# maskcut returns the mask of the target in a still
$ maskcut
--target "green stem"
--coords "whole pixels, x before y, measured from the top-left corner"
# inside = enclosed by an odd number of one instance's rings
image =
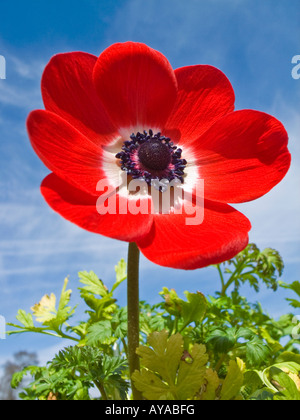
[[[237,264],[236,269],[232,274],[226,284],[223,283],[222,291],[221,292],[221,296],[226,296],[227,289],[231,286],[241,273],[243,270],[245,266],[243,262]]]
[[[79,342],[80,340],[74,337],[70,336],[66,334],[61,331],[57,332],[59,333],[59,337],[66,339],[73,340],[71,341]]]
[[[173,326],[172,335],[177,333],[178,331],[178,318],[176,315],[175,317]]]
[[[217,266],[217,267],[219,274],[222,286],[221,292],[221,296],[225,287],[225,283],[223,274],[219,263]]]
[[[227,356],[227,354],[222,354],[214,369],[218,374],[218,370],[219,371]]]
[[[97,381],[94,382],[96,386],[100,392],[102,397],[102,400],[108,400],[108,398],[104,387],[102,383]]]
[[[140,362],[136,350],[139,345],[139,259],[140,253],[136,243],[129,243],[128,252],[127,277],[127,299],[128,321],[128,357],[130,377],[131,377],[135,370],[140,370]],[[133,400],[142,400],[143,398],[141,393],[136,389],[132,380],[131,381]]]

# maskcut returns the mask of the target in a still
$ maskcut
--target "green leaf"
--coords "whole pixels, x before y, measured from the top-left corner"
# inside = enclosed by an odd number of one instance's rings
[[[167,312],[171,315],[173,315],[176,317],[180,317],[182,312],[182,306],[183,300],[179,298],[175,290],[164,287],[162,292],[160,293],[164,298],[165,299],[165,303],[164,307]]]
[[[47,368],[28,368],[35,377],[33,382],[27,387],[22,395],[22,399],[31,400],[41,399],[44,400],[48,398],[49,394],[55,395],[59,400],[89,400],[89,389],[95,386],[105,389],[106,395],[109,399],[126,399],[126,395],[128,391],[128,383],[123,379],[124,372],[127,366],[127,362],[123,358],[106,355],[99,348],[88,346],[82,347],[75,346],[68,347],[60,351],[51,362],[49,362]],[[15,379],[16,386],[22,375],[18,375]]]
[[[295,308],[300,308],[300,301],[295,299],[286,298],[286,300],[291,304],[289,305]]]
[[[41,368],[36,366],[28,366],[23,369],[23,370],[19,372],[15,372],[12,377],[11,383],[11,387],[14,389],[16,389],[20,384],[25,376],[29,373],[32,375],[34,375],[38,372],[39,372]]]
[[[162,294],[165,300],[165,307],[168,312],[172,315],[178,316],[182,316],[183,320],[186,325],[190,324],[192,322],[201,322],[204,317],[207,307],[207,303],[206,299],[203,294],[199,292],[195,293],[191,293],[187,291],[183,292],[187,298],[187,301],[180,299],[175,291],[176,290],[164,288]]]
[[[87,311],[90,317],[90,322],[95,322],[100,321],[104,319],[111,319],[112,315],[111,314],[116,311],[117,307],[115,303],[116,301],[113,297],[112,292],[109,292],[108,288],[102,282],[93,271],[89,272],[79,272],[80,282],[86,285],[79,289],[81,298],[84,299],[85,303],[95,312]]]
[[[27,313],[24,310],[20,309],[17,314],[16,318],[24,327],[29,329],[34,328],[33,318],[31,313]]]
[[[127,276],[127,265],[124,259],[121,259],[117,265],[115,267],[116,277],[116,281],[111,290],[111,293],[113,293],[118,286],[124,281],[126,280]]]
[[[269,346],[252,331],[248,328],[241,327],[239,328],[222,328],[215,328],[210,331],[207,337],[207,343],[212,344],[214,351],[219,354],[225,354],[234,348],[245,349],[247,361],[251,367],[255,365],[260,366],[270,355],[271,351]],[[240,339],[244,339],[244,343],[239,341]]]
[[[222,353],[220,354],[226,353],[231,349],[233,348],[237,340],[236,331],[236,329],[232,328],[228,329],[216,328],[214,328],[209,334],[207,338],[207,343],[211,343],[213,346],[215,352],[218,353]]]
[[[115,339],[112,335],[112,329],[111,322],[107,320],[103,320],[105,321],[100,321],[91,325],[88,329],[87,334],[84,340],[84,343],[88,345],[105,344],[109,344],[114,343]]]
[[[270,379],[273,384],[277,388],[279,392],[275,394],[274,399],[277,400],[293,400],[300,401],[300,393],[297,388],[295,382],[290,378],[288,374],[284,372],[280,369],[276,367],[271,367],[269,371]]]
[[[231,360],[229,364],[229,368],[221,390],[221,400],[231,400],[236,398],[240,392],[241,388],[243,384],[244,378],[243,374],[238,365],[234,360]]]
[[[299,391],[300,391],[300,364],[293,361],[283,361],[285,362],[277,363],[271,367],[273,367],[281,369],[284,372],[292,379],[296,386]]]
[[[78,290],[88,292],[94,295],[98,295],[102,297],[106,296],[109,293],[107,288],[103,283],[97,276],[93,271],[87,272],[88,271],[78,272],[80,282],[86,285]]]
[[[124,307],[124,308],[117,309],[119,310],[113,315],[111,322],[112,327],[114,332],[114,336],[122,339],[126,337],[127,335],[127,307]]]
[[[101,298],[97,298],[91,293],[85,291],[81,291],[81,296],[84,300],[87,305],[93,310],[91,311],[86,311],[90,316],[90,322],[96,322],[103,319],[111,319],[112,315],[116,310],[117,308],[116,304],[116,300],[112,298],[111,293]]]
[[[181,331],[193,322],[198,323],[202,321],[205,315],[207,308],[207,303],[206,299],[203,294],[199,292],[195,293],[191,293],[187,291],[183,292],[187,298],[187,302],[178,297],[177,293],[172,289],[163,288],[163,290],[160,294],[164,296],[165,302],[164,309],[170,314],[174,316],[181,321],[182,326]]]
[[[182,316],[184,325],[188,325],[193,322],[197,323],[202,321],[205,315],[207,307],[207,302],[205,297],[201,292],[194,293],[190,293],[187,291],[184,293],[187,298],[187,302],[182,301]]]
[[[183,347],[183,337],[178,333],[168,338],[168,331],[154,332],[148,338],[148,342],[151,347],[141,346],[137,349],[137,354],[141,357],[141,361],[143,368],[140,372],[135,371],[132,377],[136,386],[143,394],[146,399],[182,399],[193,398],[196,393],[204,382],[205,368],[208,358],[205,352],[205,346],[196,344],[192,348],[188,354]]]
[[[249,244],[246,248],[233,259],[223,264],[234,265],[235,269],[231,274],[230,278],[225,284],[225,292],[231,284],[234,284],[237,291],[241,284],[248,282],[250,286],[254,288],[257,293],[259,290],[259,279],[269,288],[272,288],[275,292],[278,287],[278,282],[277,278],[282,275],[284,267],[283,261],[278,251],[271,248],[267,248],[262,251],[254,244]]]
[[[276,360],[276,363],[289,362],[294,362],[300,365],[300,354],[298,354],[288,351],[284,351],[286,352],[281,353]]]
[[[300,297],[300,282],[298,281],[294,281],[293,283],[289,284],[282,282],[279,283],[281,287],[292,290]]]
[[[168,328],[168,320],[170,323],[170,319],[161,313],[153,312],[151,309],[149,312],[143,313],[145,312],[140,312],[140,328],[141,332],[142,332],[148,336],[149,335],[154,331],[158,332]]]
[[[243,396],[247,399],[250,397],[254,396],[254,392],[255,393],[262,388],[263,382],[258,373],[254,370],[255,371],[246,371],[244,374],[244,382],[243,386],[242,391]]]
[[[300,297],[300,282],[298,281],[294,281],[293,283],[289,284],[282,282],[279,283],[281,287],[286,288],[284,289],[289,289],[293,291]],[[299,300],[287,298],[286,299],[289,303],[290,301],[290,305],[295,308],[300,308],[300,300]]]
[[[57,310],[56,320],[59,325],[60,325],[66,321],[74,314],[75,310],[68,306],[67,306],[69,303],[71,298],[72,290],[66,290],[68,283],[68,278],[66,278],[64,282],[64,285],[61,294],[58,306],[58,312]]]
[[[274,399],[274,395],[270,390],[266,388],[262,388],[254,392],[252,396],[248,399],[250,400],[263,401],[270,401]]]
[[[256,336],[254,336],[246,345],[246,354],[247,360],[251,366],[259,366],[263,363],[270,357],[271,351],[270,347],[267,345],[260,339]]]

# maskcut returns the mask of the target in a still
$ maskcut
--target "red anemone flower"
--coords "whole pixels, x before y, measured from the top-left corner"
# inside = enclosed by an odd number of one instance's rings
[[[112,45],[98,57],[82,52],[60,54],[53,57],[45,69],[42,80],[42,95],[46,110],[35,110],[29,115],[27,126],[33,148],[52,173],[43,180],[41,191],[48,204],[64,218],[89,231],[128,242],[136,242],[142,253],[150,260],[162,266],[186,269],[194,269],[222,262],[233,257],[246,247],[251,226],[247,218],[228,204],[253,200],[265,194],[283,179],[290,165],[290,155],[287,148],[288,136],[282,124],[272,116],[253,110],[234,111],[234,92],[229,81],[221,71],[209,65],[194,65],[173,70],[167,59],[160,53],[141,43],[126,42]],[[136,208],[151,204],[152,196],[149,191],[155,183],[160,196],[164,195],[164,185],[176,180],[184,191],[193,196],[203,179],[205,189],[200,191],[204,205],[204,217],[199,224],[188,223],[188,214],[184,207],[185,198],[179,203],[180,211],[171,203],[168,211],[123,211],[133,204]],[[109,190],[113,191],[117,210],[114,214],[97,211],[99,195],[99,180],[104,180]],[[145,181],[147,188],[135,193],[128,193],[126,184],[120,185],[121,173],[130,178]]]

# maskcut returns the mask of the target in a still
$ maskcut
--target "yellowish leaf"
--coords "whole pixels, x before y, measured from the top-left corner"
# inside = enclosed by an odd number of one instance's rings
[[[246,369],[246,365],[244,361],[241,359],[237,357],[236,360],[238,366],[241,372],[244,373],[245,369]]]
[[[184,400],[193,398],[200,389],[204,381],[205,372],[205,368],[208,358],[204,345],[195,344],[189,351],[184,350],[183,341],[183,337],[178,333],[168,338],[168,333],[166,330],[150,334],[148,341],[150,347],[142,346],[138,348],[137,353],[141,358],[141,363],[144,368],[140,371],[135,371],[132,377],[137,389],[142,392],[145,398],[152,400],[167,399]]]
[[[33,312],[33,314],[36,318],[37,322],[43,323],[51,321],[51,320],[56,318],[56,297],[53,293],[49,296],[50,295],[44,295],[39,303],[34,305],[31,309]]]
[[[227,375],[223,383],[221,393],[221,400],[230,400],[234,399],[238,396],[244,380],[243,374],[238,364],[238,363],[233,360],[231,360],[229,364],[229,368],[227,374]]]
[[[205,382],[202,388],[200,395],[200,400],[211,401],[216,399],[216,395],[218,388],[219,388],[221,383],[219,378],[217,372],[211,369],[207,369],[205,375]]]

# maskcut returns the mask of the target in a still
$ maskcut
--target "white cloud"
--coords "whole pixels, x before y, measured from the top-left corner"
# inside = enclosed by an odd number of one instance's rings
[[[1,103],[6,106],[11,106],[25,108],[30,110],[33,103],[35,104],[39,103],[40,91],[39,89],[35,88],[28,89],[28,87],[24,88],[25,87],[16,87],[7,79],[6,82],[0,84],[0,93]]]
[[[24,59],[12,54],[7,54],[5,55],[7,66],[7,77],[5,81],[1,81],[0,86],[0,103],[5,106],[11,106],[24,109],[27,111],[42,106],[40,88],[40,81],[46,62],[42,59],[33,59],[27,62]]]
[[[43,71],[46,64],[45,60],[30,59],[29,61],[25,61],[25,60],[15,56],[16,55],[6,55],[6,59],[12,66],[12,72],[15,72],[19,76],[24,79],[31,80],[35,82],[41,77]]]

